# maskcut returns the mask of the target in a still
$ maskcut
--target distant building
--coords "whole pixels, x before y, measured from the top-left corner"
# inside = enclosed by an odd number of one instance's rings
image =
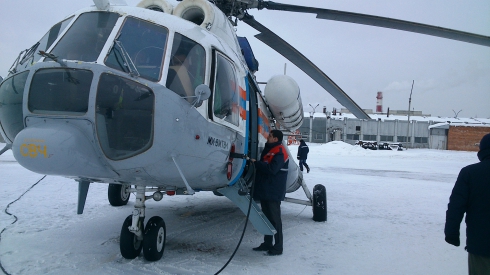
[[[482,137],[490,132],[490,124],[461,124],[439,123],[428,127],[430,128],[432,143],[441,146],[447,143],[446,149],[450,150],[465,151],[479,151],[479,143]]]
[[[396,115],[407,116],[409,112],[407,111],[409,110],[390,110],[389,113],[384,113],[376,112],[376,114],[383,115],[388,115],[388,116],[392,115]],[[410,110],[410,116],[422,116],[429,117],[432,115],[430,114],[423,114],[422,111],[416,111],[412,110],[411,112]],[[350,111],[348,109],[342,108],[341,110],[341,114],[342,113],[350,114]],[[362,109],[368,114],[373,114],[373,113],[372,109]]]
[[[304,113],[304,121],[299,130],[306,141],[310,141],[310,122],[312,118],[311,143],[323,143],[338,140],[353,144],[360,140],[381,143],[400,143],[407,148],[423,148],[474,151],[479,149],[477,144],[483,135],[490,132],[490,118],[468,118],[436,117],[425,115],[420,111],[410,111],[410,121],[408,121],[407,111],[393,110],[388,114],[373,113],[370,109],[364,110],[372,118],[368,120],[358,119],[344,108],[340,111],[321,113],[315,113],[311,118],[309,113]]]

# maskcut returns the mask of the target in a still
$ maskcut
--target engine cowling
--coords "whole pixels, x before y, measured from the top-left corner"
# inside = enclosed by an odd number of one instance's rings
[[[241,52],[234,28],[225,14],[214,5],[206,0],[182,0],[174,9],[172,14],[198,25],[219,37],[229,45],[233,49],[238,52]]]
[[[215,19],[215,11],[212,4],[206,1],[198,0],[186,0],[179,3],[173,11],[173,15],[177,16],[201,26],[209,30],[214,23]]]
[[[264,95],[269,107],[277,122],[283,127],[291,131],[295,131],[302,125],[303,119],[303,109],[299,86],[294,79],[286,75],[275,75],[267,83],[264,91]]]
[[[164,0],[143,0],[137,4],[137,7],[140,7],[152,10],[163,12],[168,14],[172,14],[173,10],[173,6],[171,4]]]

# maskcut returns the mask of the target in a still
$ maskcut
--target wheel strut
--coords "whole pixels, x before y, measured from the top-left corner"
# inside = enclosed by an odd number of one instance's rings
[[[137,236],[138,240],[143,240],[143,232],[138,226],[140,217],[143,221],[144,220],[145,214],[145,207],[146,209],[145,202],[146,198],[145,197],[145,186],[136,186],[136,201],[134,207],[134,209],[132,215],[132,223],[129,229],[129,231],[133,233]]]
[[[120,250],[123,257],[127,259],[134,259],[140,254],[143,247],[144,233],[145,202],[145,186],[136,186],[136,200],[134,208],[132,215],[128,216],[124,222],[121,229],[120,242]]]

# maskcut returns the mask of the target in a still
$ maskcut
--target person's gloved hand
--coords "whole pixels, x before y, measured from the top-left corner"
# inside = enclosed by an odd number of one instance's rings
[[[297,159],[300,160],[300,158],[301,157],[297,156]]]
[[[446,236],[445,239],[446,242],[453,245],[458,247],[459,245],[460,247],[460,241],[459,237],[450,237]]]

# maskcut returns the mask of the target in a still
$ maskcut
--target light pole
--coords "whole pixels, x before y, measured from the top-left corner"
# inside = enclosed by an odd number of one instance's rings
[[[409,98],[408,115],[407,132],[406,141],[408,145],[409,137],[410,120],[410,115],[411,99],[414,84],[414,80],[413,79],[412,86]]]
[[[458,112],[455,112],[453,109],[454,114],[455,114],[454,118],[457,118],[458,114],[463,110],[459,110]]]
[[[329,135],[328,131],[329,121],[329,116],[327,111],[327,107],[325,106],[323,106],[323,112],[325,115],[326,121],[325,128],[326,126],[325,131],[325,143],[328,143],[329,141]]]
[[[309,105],[313,110],[314,111],[310,112],[310,128],[309,141],[311,144],[312,140],[312,135],[313,133],[312,134],[313,123],[312,125],[313,121],[313,116],[315,112],[316,107],[320,106],[319,105],[318,103],[314,108],[310,103]]]

